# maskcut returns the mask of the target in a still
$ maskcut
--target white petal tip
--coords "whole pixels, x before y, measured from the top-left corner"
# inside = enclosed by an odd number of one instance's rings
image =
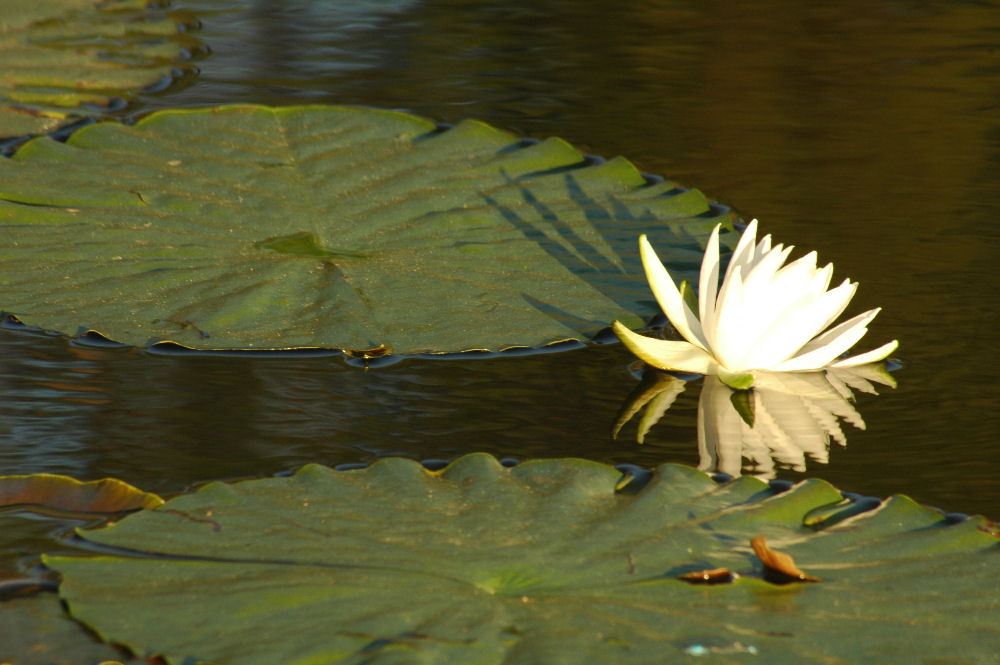
[[[893,340],[875,349],[831,364],[830,367],[852,367],[881,361],[886,358],[898,348],[899,344],[897,340]]]

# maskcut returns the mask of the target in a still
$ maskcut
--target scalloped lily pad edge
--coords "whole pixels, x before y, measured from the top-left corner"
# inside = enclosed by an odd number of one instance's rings
[[[142,43],[137,35],[142,35],[145,41],[157,37],[176,42],[178,49],[176,58],[153,57],[159,62],[144,65],[128,64],[126,68],[149,69],[166,69],[157,78],[140,87],[115,87],[76,91],[80,98],[75,104],[52,103],[36,100],[27,101],[0,96],[0,114],[6,112],[16,116],[51,119],[56,123],[47,129],[7,135],[0,134],[0,156],[10,156],[31,139],[44,136],[65,140],[74,132],[97,121],[131,122],[131,118],[123,117],[138,95],[163,93],[183,86],[193,81],[198,74],[196,62],[208,53],[207,46],[193,33],[199,29],[199,19],[188,9],[172,10],[164,4],[146,0],[145,5],[115,7],[110,3],[95,2],[91,7],[77,7],[77,11],[94,12],[110,15],[117,11],[148,12],[139,15],[138,28],[135,38],[136,43]],[[175,25],[174,33],[143,31],[142,24],[146,19]],[[71,95],[71,89],[57,84],[52,90]],[[44,25],[51,19],[43,19],[21,29]],[[136,21],[137,16],[123,16],[123,20]],[[40,44],[24,45],[46,48],[44,40]],[[88,92],[98,98],[87,99]],[[154,111],[148,111],[136,115],[144,115]]]
[[[967,523],[986,536],[1000,540],[1000,524],[984,515],[950,511],[920,502],[902,492],[881,498],[838,489],[823,479],[814,477],[793,481],[785,479],[762,480],[751,476],[733,476],[723,472],[709,473],[687,464],[667,462],[652,468],[626,463],[612,465],[621,474],[612,491],[620,495],[637,495],[659,475],[677,472],[703,476],[721,487],[734,482],[749,481],[759,483],[761,491],[770,493],[771,498],[808,486],[822,486],[841,495],[840,501],[814,507],[801,517],[801,526],[812,532],[818,532],[886,508],[890,504],[907,504],[916,509],[940,515],[940,524],[950,526]],[[347,474],[368,471],[380,465],[412,464],[420,466],[429,478],[440,478],[467,465],[474,467],[481,463],[511,471],[517,467],[585,464],[593,467],[611,465],[583,458],[498,458],[488,452],[470,452],[451,459],[432,459],[418,460],[402,457],[388,457],[369,462],[345,463],[330,467],[311,462],[291,470],[266,477],[208,481],[173,496],[177,498],[195,495],[207,486],[252,484],[267,479],[292,478],[319,470]],[[806,582],[824,581],[798,569],[791,556],[768,546],[762,534],[746,542],[746,549],[756,555],[757,567],[739,570],[724,568],[706,571],[691,565],[672,577],[676,580],[698,585],[732,584],[745,577],[775,586]],[[91,541],[86,536],[86,532],[114,525],[106,522],[75,529],[63,542],[97,555],[146,556],[137,550]],[[149,505],[130,509],[132,513],[158,509],[165,500],[116,478],[106,478],[85,485],[116,483],[152,500]],[[56,591],[58,586],[44,585],[37,590]],[[171,554],[156,554],[158,558],[175,559]],[[71,483],[84,484],[66,476]]]
[[[19,334],[35,335],[65,339],[73,346],[103,350],[137,350],[145,354],[164,357],[182,357],[283,358],[318,358],[341,357],[348,365],[369,368],[385,367],[410,359],[449,360],[484,359],[519,357],[579,350],[589,346],[613,344],[619,341],[609,326],[590,339],[582,340],[569,338],[550,342],[541,346],[512,346],[497,350],[474,348],[456,352],[429,352],[409,354],[388,353],[384,347],[366,350],[354,350],[318,347],[305,347],[238,349],[198,349],[169,340],[163,340],[146,347],[135,347],[110,339],[97,330],[81,330],[74,334],[24,324],[15,314],[0,310],[0,329]],[[657,314],[642,330],[662,328]]]
[[[484,460],[507,470],[522,466],[579,464],[612,467],[621,474],[614,486],[614,494],[631,495],[639,493],[658,475],[673,470],[704,476],[719,486],[738,481],[753,481],[761,484],[761,489],[776,496],[806,484],[822,484],[839,493],[843,499],[837,502],[813,508],[802,517],[802,526],[817,531],[833,526],[848,519],[880,509],[889,501],[901,501],[938,514],[944,524],[952,525],[972,520],[980,522],[978,530],[1000,540],[1000,523],[983,514],[948,511],[936,506],[923,503],[904,493],[898,493],[882,498],[837,488],[827,481],[817,477],[804,478],[796,481],[778,478],[763,480],[752,475],[734,476],[724,472],[709,473],[690,465],[674,462],[665,462],[651,468],[629,463],[609,464],[589,459],[576,457],[519,459],[510,457],[499,458],[487,452],[469,452],[450,459],[429,458],[422,460],[396,456],[385,457],[369,462],[349,462],[332,466],[311,462],[274,475],[259,478],[219,479],[208,481],[171,496],[173,498],[195,494],[207,485],[252,483],[262,480],[294,477],[318,469],[327,469],[337,473],[363,472],[379,465],[409,464],[418,465],[431,477],[442,477],[452,470]],[[86,484],[117,483],[162,503],[165,499],[115,478],[106,478]],[[108,546],[94,544],[81,537],[78,530],[69,539],[88,548],[101,550]],[[137,511],[153,509],[157,506],[139,507]],[[83,531],[98,528],[102,525],[92,525]],[[85,484],[67,477],[71,482]],[[108,547],[113,552],[119,548]]]

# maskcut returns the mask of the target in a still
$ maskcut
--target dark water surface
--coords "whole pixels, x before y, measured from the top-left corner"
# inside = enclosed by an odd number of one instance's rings
[[[859,351],[899,338],[898,388],[856,399],[868,429],[844,428],[848,446],[833,445],[826,465],[809,459],[804,473],[779,468],[778,477],[820,476],[841,488],[879,496],[900,492],[945,509],[1000,517],[1000,391],[997,384],[1000,229],[1000,7],[989,3],[844,1],[832,7],[810,3],[510,1],[504,3],[175,0],[171,10],[181,20],[201,20],[197,35],[212,49],[196,63],[201,73],[187,87],[145,96],[135,110],[240,102],[287,104],[316,102],[401,108],[446,122],[473,116],[520,135],[542,138],[556,134],[596,155],[625,155],[645,171],[677,179],[761,222],[780,241],[811,249],[862,285],[849,312],[883,306]],[[692,383],[639,446],[634,422],[613,442],[609,433],[621,403],[637,384],[620,344],[530,356],[442,361],[417,358],[365,371],[336,358],[159,357],[135,350],[84,348],[61,338],[0,329],[0,459],[5,473],[56,472],[87,479],[111,475],[167,495],[208,480],[268,475],[314,461],[331,464],[372,460],[385,455],[448,459],[472,450],[519,458],[571,456],[652,466],[669,460],[697,465],[696,415],[700,382]],[[11,568],[12,558],[42,547],[53,525],[0,514],[0,529],[20,535],[0,548],[0,571]]]

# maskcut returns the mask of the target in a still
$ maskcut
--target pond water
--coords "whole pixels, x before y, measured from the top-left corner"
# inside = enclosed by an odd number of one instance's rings
[[[847,446],[832,445],[826,463],[807,458],[805,470],[777,467],[778,478],[819,476],[844,489],[882,497],[901,492],[942,509],[1000,517],[1000,389],[996,386],[1000,229],[1000,13],[982,3],[879,1],[803,4],[715,2],[608,3],[599,1],[411,2],[176,0],[168,11],[189,24],[210,50],[194,56],[199,73],[164,91],[142,95],[127,113],[135,115],[159,108],[241,102],[276,104],[329,103],[401,108],[447,123],[471,116],[525,137],[559,136],[595,155],[625,155],[645,171],[678,179],[763,225],[777,240],[813,250],[862,285],[848,313],[883,306],[860,350],[899,338],[897,388],[856,396],[866,430],[843,425]],[[634,421],[612,440],[615,416],[637,384],[630,354],[618,344],[588,346],[556,353],[447,360],[416,358],[365,370],[338,358],[169,357],[128,349],[88,348],[54,336],[0,329],[0,459],[5,473],[58,472],[84,479],[116,476],[148,490],[170,495],[209,480],[276,474],[313,461],[334,465],[400,455],[420,459],[449,459],[474,450],[514,458],[576,456],[620,464],[699,463],[696,423],[701,381],[693,381],[638,445]],[[11,570],[16,559],[51,547],[52,524],[0,513],[0,528],[15,535],[0,546],[0,569]]]

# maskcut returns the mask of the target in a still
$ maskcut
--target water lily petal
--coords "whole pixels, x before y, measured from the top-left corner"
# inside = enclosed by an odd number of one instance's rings
[[[809,294],[817,298],[827,291],[832,277],[832,265],[827,265],[820,269],[816,268],[817,255],[814,250],[783,267],[772,278],[772,288],[781,292],[797,292],[801,294]]]
[[[752,349],[774,320],[780,317],[788,309],[794,306],[801,306],[799,301],[811,302],[815,297],[811,291],[804,291],[812,274],[807,263],[800,263],[795,269],[800,273],[797,278],[790,278],[787,273],[780,279],[781,267],[792,248],[778,245],[750,270],[750,274],[744,273],[742,288],[743,300],[738,333],[743,351],[739,356],[745,356]]]
[[[744,339],[748,348],[754,347],[773,322],[784,316],[787,311],[799,309],[820,299],[826,291],[832,274],[828,267],[818,270],[815,267],[816,252],[812,252],[782,268],[775,274],[770,285],[756,297],[752,303],[748,302],[747,307],[749,311],[755,312],[755,316],[744,329]],[[824,329],[830,322],[825,322],[818,330]]]
[[[841,323],[811,340],[798,351],[797,355],[806,354],[825,347],[852,328],[865,328],[874,318],[880,312],[881,308],[874,308],[857,315],[848,320]],[[831,360],[837,357],[833,356]]]
[[[640,253],[645,273],[651,289],[660,306],[677,331],[691,343],[707,351],[709,347],[698,319],[684,301],[676,285],[650,244],[644,233],[640,238]]]
[[[859,341],[867,332],[867,327],[862,327],[849,330],[826,346],[808,353],[797,355],[775,366],[776,371],[811,371],[821,369],[829,364],[836,358]]]
[[[771,338],[777,328],[776,322],[784,320],[823,298],[832,275],[832,269],[829,265],[816,270],[816,252],[811,252],[782,267],[792,249],[779,244],[770,249],[754,266],[743,280],[742,305],[736,310],[736,299],[727,297],[724,310],[720,293],[719,311],[729,311],[730,306],[734,308],[727,320],[737,328],[724,336],[728,339],[733,338],[739,341],[724,351],[724,363],[731,369],[744,368],[766,368],[773,362],[784,360],[797,349],[785,339],[770,355],[771,361],[762,363],[758,357],[763,352],[756,348],[762,343],[780,342]],[[828,325],[827,321],[818,321],[812,330],[807,330],[797,341],[801,344]],[[709,337],[714,351],[716,341]],[[839,316],[839,311],[835,309],[830,314]],[[724,335],[716,332],[715,339]],[[728,290],[724,282],[723,290]]]
[[[778,245],[764,256],[748,273],[744,272],[744,289],[748,298],[753,298],[753,302],[747,301],[748,307],[753,308],[758,304],[772,300],[772,290],[775,286],[775,277],[794,247]],[[798,285],[797,289],[801,289],[801,285]]]
[[[711,354],[697,346],[688,342],[656,339],[637,334],[616,320],[611,326],[619,338],[632,353],[651,366],[661,369],[704,374],[712,374],[716,372],[717,364]]]
[[[893,340],[877,348],[867,352],[850,357],[832,364],[831,366],[839,368],[859,366],[883,360],[891,354],[899,345],[897,340]]]
[[[856,291],[857,285],[846,280],[841,285],[825,293],[816,300],[796,303],[776,319],[741,360],[744,366],[750,368],[769,368],[781,371],[792,371],[793,367],[785,367],[785,361],[798,361],[795,370],[819,369],[851,346],[845,346],[824,361],[813,361],[814,356],[807,353],[803,354],[802,349],[827,325],[829,320],[839,315],[847,305]],[[816,356],[823,355],[817,352]]]
[[[756,242],[756,234],[758,223],[756,219],[753,219],[742,234],[732,255],[723,280],[724,283],[729,280],[733,271],[738,267],[745,272],[753,262],[754,253]]]
[[[832,277],[833,269],[833,264],[829,263],[816,272],[814,288],[817,288],[820,293],[824,292],[828,288]],[[824,330],[838,318],[846,307],[857,288],[858,284],[855,282],[853,285],[854,290],[851,295],[844,304],[844,307],[837,311],[831,311],[830,317],[819,330]],[[849,283],[849,278],[844,280]]]
[[[858,342],[867,332],[867,324],[878,314],[879,308],[863,313],[841,324],[807,344],[795,355],[774,368],[779,371],[802,371],[820,369],[828,365]]]
[[[698,297],[699,317],[705,339],[709,349],[714,344],[715,314],[719,273],[719,234],[721,225],[717,224],[711,234],[705,251],[700,274]]]
[[[817,280],[817,286],[824,291],[828,289],[832,279],[833,271],[833,263],[831,262],[822,267],[817,270],[817,274],[821,274],[825,278],[821,280]]]
[[[758,243],[755,249],[750,261],[745,268],[744,272],[748,272],[748,270],[753,268],[765,255],[772,251],[772,237],[769,233]]]
[[[733,370],[740,369],[736,364],[747,347],[742,335],[742,329],[749,319],[749,313],[745,310],[743,287],[742,268],[738,265],[732,272],[731,276],[724,281],[719,292],[713,332],[714,336],[710,349],[720,364]]]

